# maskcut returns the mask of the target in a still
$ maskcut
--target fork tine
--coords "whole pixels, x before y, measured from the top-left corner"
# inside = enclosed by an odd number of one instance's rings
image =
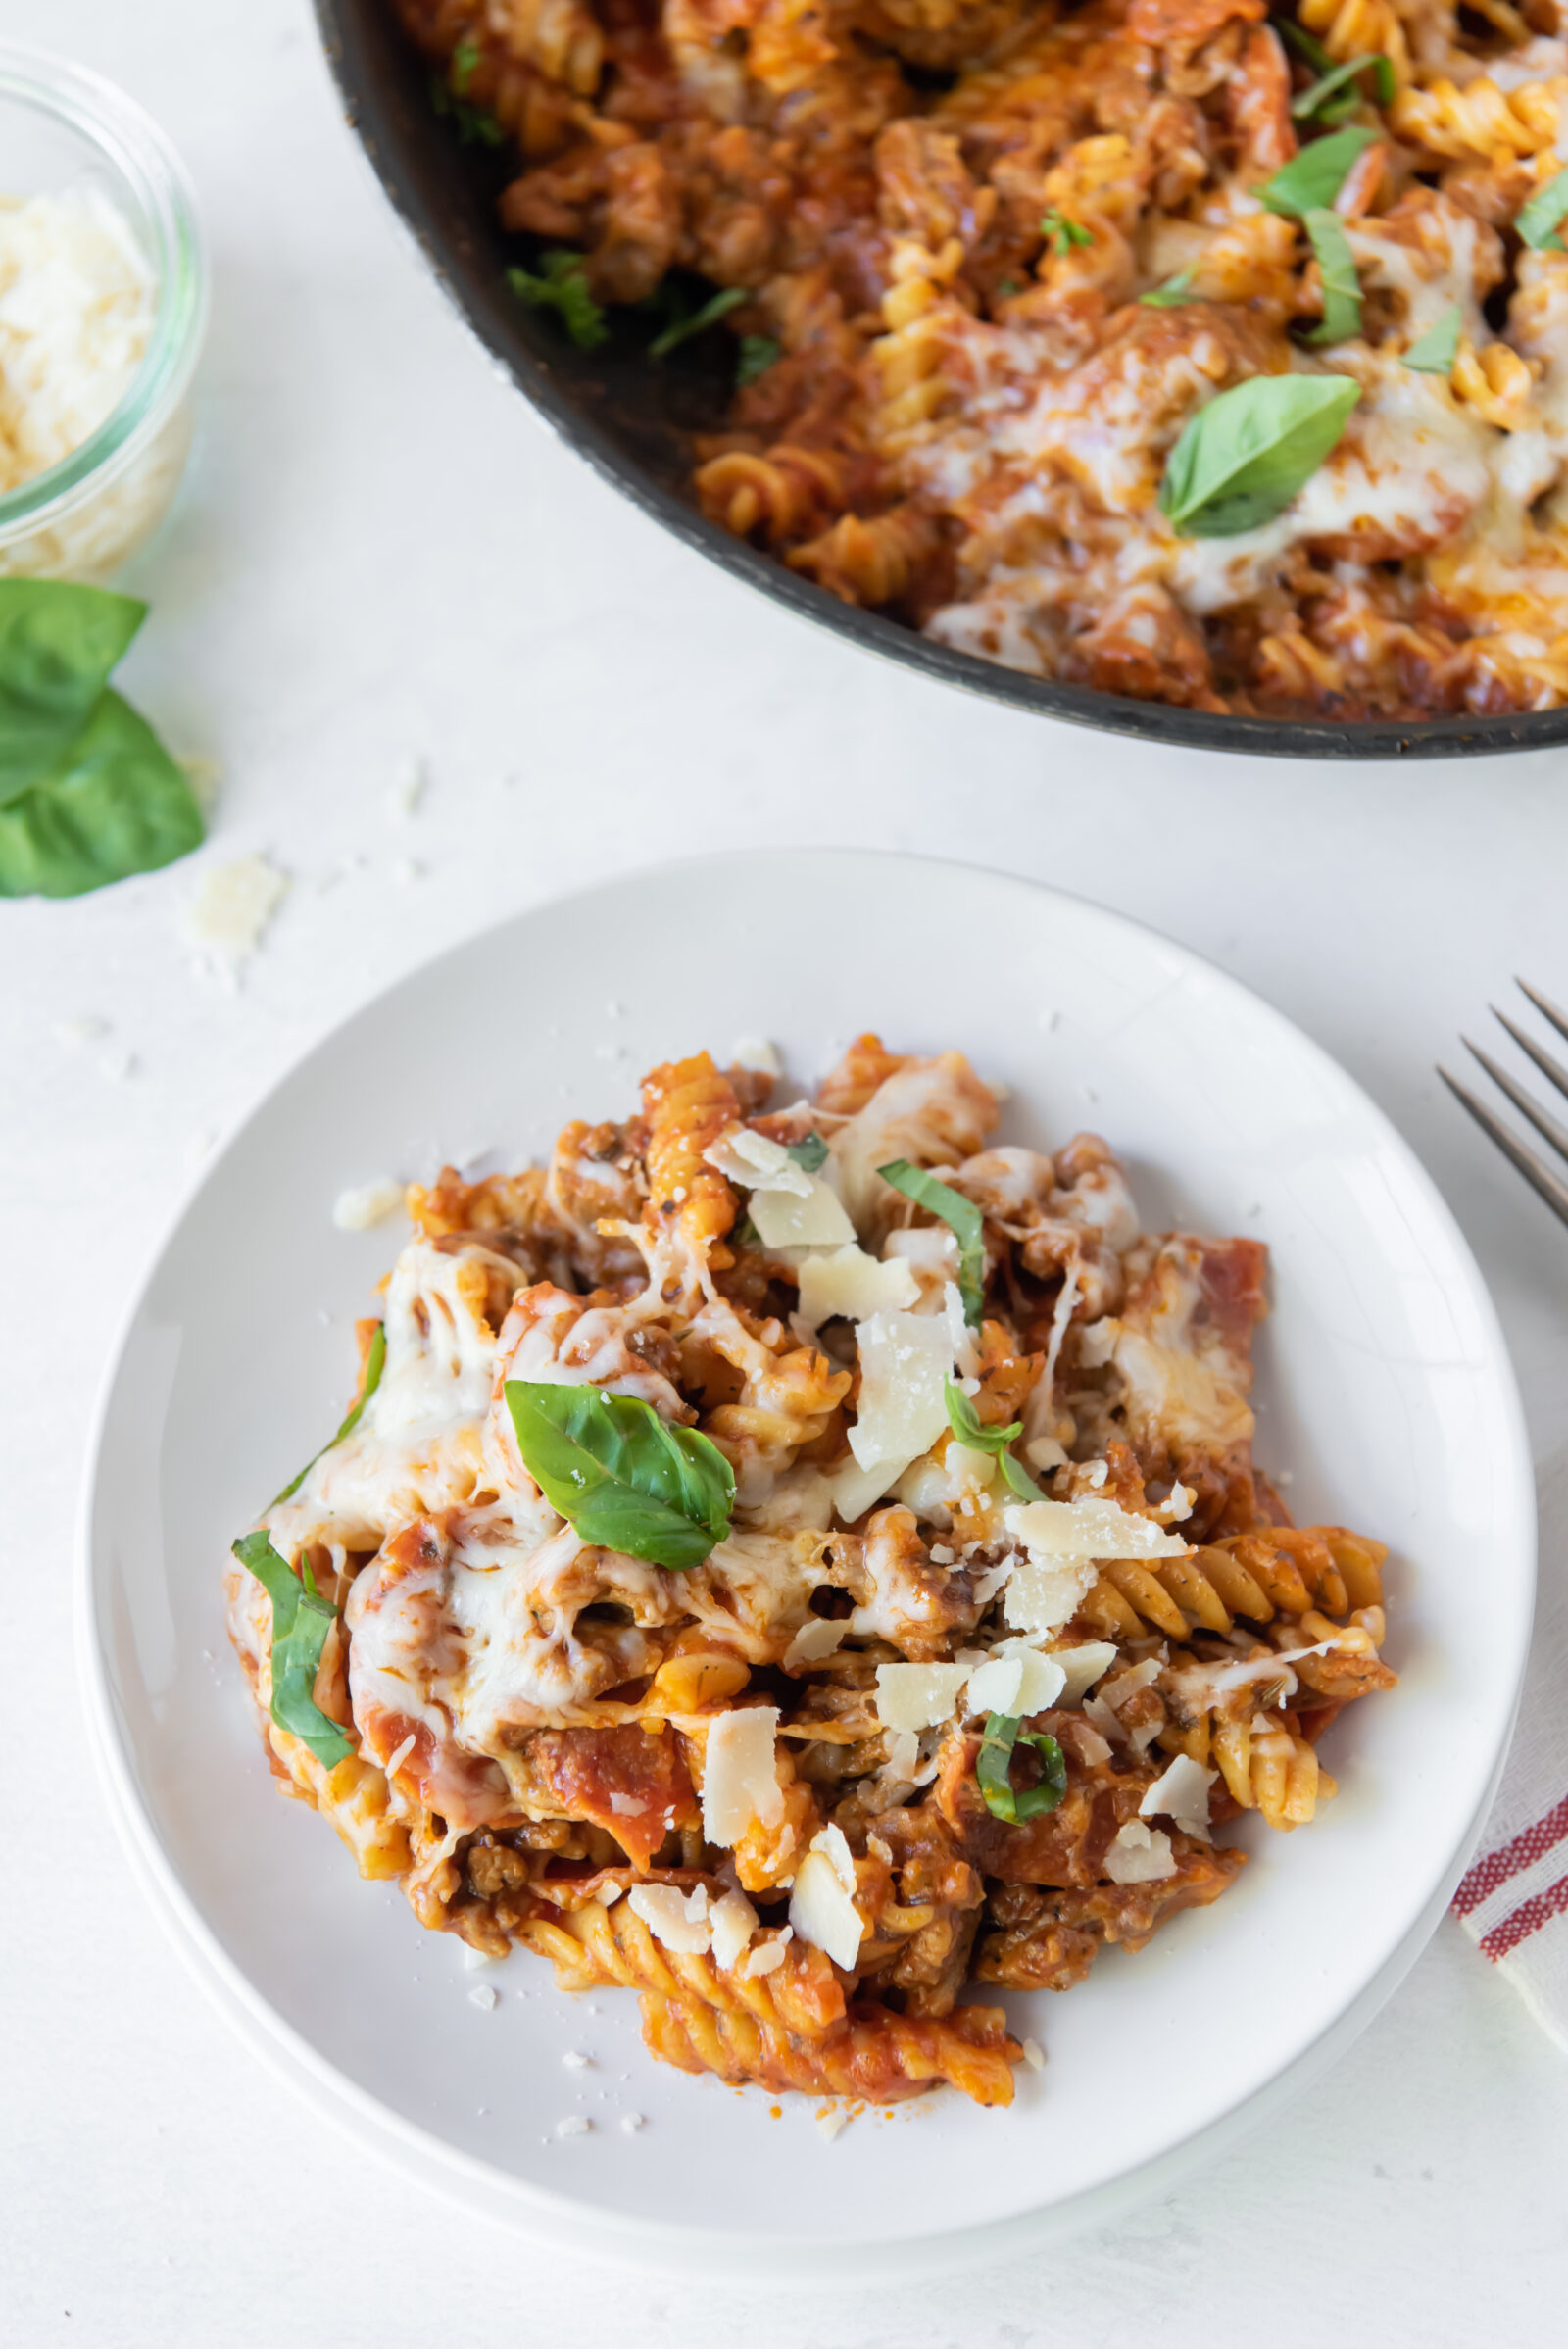
[[[1516,974],[1515,984],[1561,1037],[1568,1041],[1568,1016],[1549,999]]]
[[[1568,1161],[1568,1130],[1544,1109],[1496,1062],[1466,1037],[1460,1037],[1466,1048],[1514,1105],[1536,1128],[1564,1159]]]
[[[1494,1005],[1493,1012],[1506,1032],[1555,1088],[1568,1098],[1568,1071],[1526,1032]]]
[[[1568,1226],[1568,1188],[1532,1150],[1511,1133],[1467,1088],[1439,1064],[1437,1072],[1454,1096],[1564,1224]]]

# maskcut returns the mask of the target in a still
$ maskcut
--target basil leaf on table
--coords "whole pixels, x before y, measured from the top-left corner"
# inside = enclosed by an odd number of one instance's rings
[[[504,1388],[522,1461],[550,1503],[585,1541],[677,1572],[700,1565],[728,1533],[735,1487],[734,1472],[718,1447],[699,1431],[666,1423],[653,1407],[636,1397],[612,1395],[597,1387],[511,1381]]]
[[[1360,333],[1361,326],[1361,294],[1352,252],[1340,216],[1328,209],[1315,209],[1305,214],[1303,223],[1319,266],[1322,287],[1323,310],[1321,322],[1304,337],[1311,344],[1339,343]]]
[[[1035,1748],[1042,1760],[1042,1776],[1036,1786],[1014,1789],[1010,1777],[1011,1760],[1020,1737],[1020,1718],[992,1713],[988,1715],[974,1773],[984,1800],[992,1815],[1011,1825],[1056,1809],[1068,1788],[1065,1758],[1057,1739],[1041,1733],[1022,1732],[1022,1742]]]
[[[270,1718],[301,1739],[328,1769],[357,1751],[355,1742],[314,1703],[314,1686],[325,1640],[337,1611],[305,1585],[273,1547],[267,1532],[261,1529],[235,1541],[232,1552],[268,1590],[272,1614]]]
[[[827,1146],[820,1136],[813,1132],[802,1140],[785,1146],[788,1156],[807,1173],[817,1173],[829,1155]]]
[[[1446,375],[1450,373],[1457,356],[1462,327],[1462,308],[1456,302],[1401,355],[1401,364],[1416,371]]]
[[[1019,1498],[1030,1502],[1048,1497],[1008,1449],[1022,1432],[1021,1420],[1000,1428],[980,1423],[969,1395],[949,1376],[944,1389],[950,1428],[955,1438],[968,1448],[996,1456],[1009,1490]]]
[[[877,1173],[894,1188],[943,1221],[954,1231],[959,1246],[959,1290],[965,1318],[971,1327],[979,1327],[983,1301],[984,1267],[983,1219],[979,1207],[934,1175],[903,1158],[879,1166]]]
[[[1313,210],[1331,208],[1350,169],[1363,150],[1377,138],[1378,132],[1363,125],[1349,125],[1302,148],[1293,160],[1254,192],[1266,208],[1288,217],[1302,218]]]
[[[384,1366],[386,1350],[385,1324],[378,1322],[368,1352],[360,1394],[355,1403],[329,1442],[318,1450],[275,1497],[270,1505],[274,1508],[292,1496],[318,1460],[344,1441],[357,1428],[368,1402],[378,1387]]]
[[[147,723],[110,687],[100,695],[85,724],[39,779],[0,807],[0,897],[72,897],[171,862],[198,847],[204,836],[204,822],[187,779]]]
[[[65,582],[0,579],[0,807],[42,778],[80,731],[146,614],[146,604],[128,597]]]
[[[1568,167],[1557,173],[1531,197],[1516,216],[1513,225],[1525,244],[1535,250],[1562,250],[1562,240],[1553,233],[1568,213]]]
[[[1335,447],[1360,395],[1360,387],[1348,376],[1288,374],[1255,377],[1218,395],[1191,417],[1167,460],[1158,505],[1179,534],[1192,537],[1231,536],[1256,528],[1284,510]]]

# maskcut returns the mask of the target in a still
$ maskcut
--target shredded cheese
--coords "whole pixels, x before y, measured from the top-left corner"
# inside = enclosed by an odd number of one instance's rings
[[[1130,1884],[1166,1879],[1176,1873],[1176,1865],[1168,1835],[1161,1830],[1152,1831],[1140,1821],[1131,1821],[1124,1825],[1106,1852],[1104,1863],[1105,1875],[1116,1884]]]

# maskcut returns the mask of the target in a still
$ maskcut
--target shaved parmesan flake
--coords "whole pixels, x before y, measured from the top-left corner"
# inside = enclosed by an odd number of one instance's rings
[[[711,1936],[707,1888],[699,1884],[687,1897],[675,1886],[663,1884],[634,1884],[628,1894],[630,1909],[646,1923],[655,1939],[677,1954],[703,1954],[709,1950]]]
[[[1218,1774],[1187,1755],[1178,1755],[1149,1789],[1140,1804],[1140,1815],[1145,1818],[1160,1815],[1169,1816],[1182,1831],[1205,1841],[1209,1841],[1209,1791]]]
[[[759,1925],[758,1913],[744,1892],[732,1890],[722,1896],[711,1910],[711,1954],[720,1968],[731,1969]]]
[[[794,1671],[820,1661],[839,1647],[849,1628],[848,1620],[812,1617],[796,1633],[782,1660],[785,1669]]]
[[[864,1927],[853,1899],[856,1878],[854,1862],[841,1828],[830,1826],[817,1833],[796,1874],[789,1912],[791,1928],[802,1940],[824,1951],[838,1965],[848,1970],[856,1966]]]
[[[763,1073],[776,1078],[782,1073],[782,1063],[776,1047],[767,1039],[756,1036],[744,1036],[735,1040],[730,1050],[729,1064]]]
[[[1191,1545],[1151,1518],[1125,1510],[1113,1501],[1088,1496],[1066,1503],[1044,1499],[1010,1507],[1004,1513],[1007,1529],[1037,1560],[1099,1561],[1185,1555]]]
[[[949,1281],[944,1285],[942,1308],[948,1327],[956,1367],[966,1381],[978,1376],[979,1358],[965,1315],[960,1293],[956,1283]]]
[[[945,1319],[906,1312],[879,1313],[857,1326],[861,1380],[856,1424],[850,1432],[850,1446],[859,1467],[868,1470],[884,1463],[911,1461],[928,1449],[948,1425],[944,1384],[953,1367],[953,1340]]]
[[[1088,1690],[1117,1659],[1118,1651],[1114,1644],[1106,1641],[1088,1641],[1072,1647],[1054,1650],[1054,1659],[1063,1672],[1063,1686],[1056,1702],[1063,1707],[1073,1707],[1081,1703]]]
[[[792,1928],[786,1926],[778,1934],[753,1948],[740,1971],[746,1979],[761,1978],[775,1971],[784,1963],[787,1944],[794,1936]]]
[[[1025,1557],[1017,1563],[1004,1590],[1004,1613],[1007,1623],[1019,1630],[1044,1635],[1058,1631],[1071,1619],[1097,1577],[1094,1563],[1048,1563]]]
[[[745,1126],[737,1125],[725,1132],[703,1153],[705,1160],[728,1180],[748,1188],[779,1191],[805,1198],[809,1197],[811,1177],[790,1157],[786,1147]]]
[[[972,1668],[965,1663],[885,1664],[877,1666],[875,1702],[878,1718],[887,1729],[913,1733],[941,1724],[951,1716]]]
[[[1163,1880],[1176,1873],[1176,1864],[1168,1835],[1161,1830],[1152,1831],[1138,1820],[1123,1826],[1107,1851],[1104,1863],[1105,1874],[1113,1884],[1127,1884]]]
[[[207,870],[187,907],[183,925],[185,938],[191,946],[211,951],[233,970],[253,953],[290,886],[290,879],[260,855],[252,854]]]
[[[467,1992],[469,2003],[483,2011],[493,2011],[498,2003],[498,1991],[491,1985],[476,1985]]]
[[[799,1267],[799,1316],[810,1330],[829,1318],[842,1317],[858,1322],[884,1311],[895,1311],[912,1306],[918,1298],[918,1286],[907,1264],[896,1260],[884,1262],[867,1255],[858,1245],[849,1245],[806,1258]]]
[[[993,1649],[987,1662],[972,1674],[965,1695],[969,1712],[999,1712],[1026,1719],[1057,1703],[1066,1678],[1060,1661],[1023,1640],[1011,1639]]]
[[[819,2112],[815,2117],[815,2126],[824,2142],[830,2143],[836,2140],[848,2125],[851,2116],[842,2106],[836,2105]]]
[[[389,1177],[378,1177],[362,1186],[346,1189],[337,1196],[332,1209],[332,1220],[336,1228],[348,1231],[363,1231],[370,1229],[388,1218],[402,1206],[404,1199],[404,1187]]]
[[[776,1707],[757,1706],[720,1712],[711,1718],[707,1737],[702,1802],[704,1833],[708,1841],[726,1847],[737,1843],[755,1822],[768,1828],[778,1825],[784,1814],[783,1794],[777,1780],[774,1745],[780,1716]]]
[[[966,1701],[969,1710],[1020,1717],[1025,1709],[1019,1700],[1023,1677],[1023,1664],[1018,1656],[1005,1654],[990,1660],[972,1673],[967,1685]]]
[[[864,1470],[852,1458],[825,1481],[841,1524],[851,1525],[861,1516],[880,1498],[899,1484],[910,1461],[901,1457]]]
[[[1032,2037],[1026,2037],[1021,2043],[1021,2050],[1025,2063],[1033,2070],[1038,2072],[1044,2069],[1045,2055],[1040,2043]]]
[[[838,1195],[819,1174],[806,1175],[792,1164],[792,1172],[802,1175],[807,1189],[799,1195],[771,1186],[752,1192],[751,1216],[762,1244],[769,1248],[792,1247],[836,1247],[856,1241],[855,1230]]]

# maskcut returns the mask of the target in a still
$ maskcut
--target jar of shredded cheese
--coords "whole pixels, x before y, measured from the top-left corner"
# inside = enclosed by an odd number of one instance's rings
[[[19,45],[0,43],[0,576],[57,577],[103,583],[148,540],[167,514],[184,471],[191,436],[191,385],[205,328],[208,287],[191,193],[179,162],[158,128],[128,98],[95,74]]]

